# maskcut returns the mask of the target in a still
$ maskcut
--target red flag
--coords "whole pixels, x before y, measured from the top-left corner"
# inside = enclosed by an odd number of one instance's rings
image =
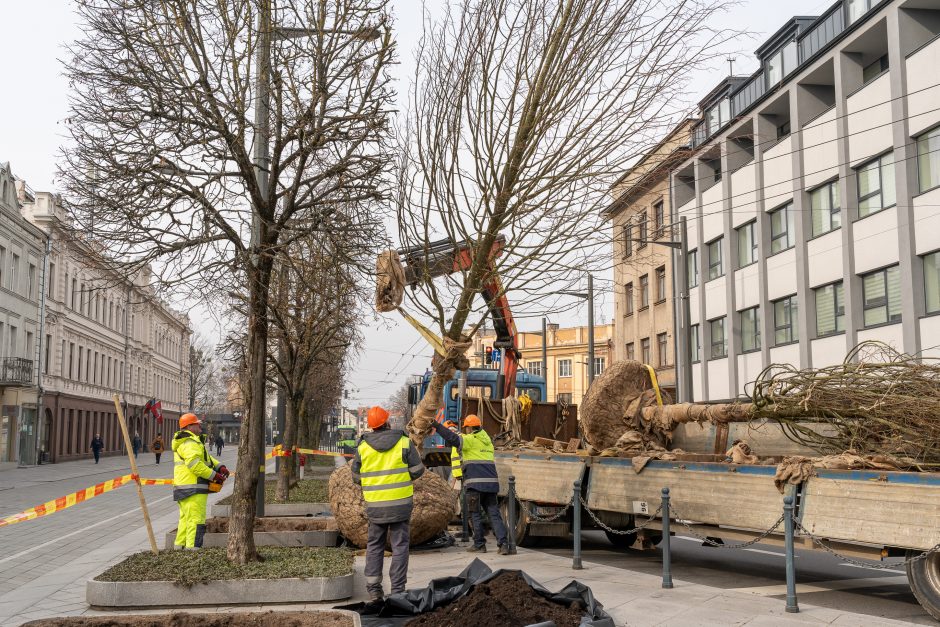
[[[162,425],[163,419],[161,401],[157,400],[151,408],[151,411],[155,417],[158,425]]]

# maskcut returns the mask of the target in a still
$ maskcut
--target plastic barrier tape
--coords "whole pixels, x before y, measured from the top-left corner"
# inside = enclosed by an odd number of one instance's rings
[[[299,453],[303,454],[346,457],[350,458],[355,456],[352,454],[346,454],[342,453],[320,450],[297,448],[295,450]]]

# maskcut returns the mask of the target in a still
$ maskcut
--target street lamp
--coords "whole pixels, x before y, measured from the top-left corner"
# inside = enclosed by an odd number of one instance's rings
[[[588,389],[592,385],[595,377],[595,347],[594,316],[594,302],[593,275],[588,273],[588,285],[587,292],[560,291],[555,293],[581,298],[586,300],[588,305],[588,359],[589,363],[588,374]],[[544,332],[544,319],[543,321],[543,334]]]
[[[676,348],[679,374],[678,389],[680,402],[692,402],[692,366],[691,362],[692,348],[691,317],[688,272],[688,244],[687,239],[686,216],[681,216],[679,223],[679,240],[655,240],[635,239],[631,241],[646,244],[655,244],[668,247],[678,252],[679,261],[677,271],[674,267],[674,277],[679,283],[679,297],[681,305],[679,313],[679,326],[683,335],[683,342],[676,342]],[[674,290],[676,281],[674,279]]]

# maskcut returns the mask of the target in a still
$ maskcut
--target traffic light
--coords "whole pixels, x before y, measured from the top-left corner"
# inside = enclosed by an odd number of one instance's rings
[[[485,348],[485,353],[484,364],[488,365],[492,364],[493,358],[493,349],[490,345]]]

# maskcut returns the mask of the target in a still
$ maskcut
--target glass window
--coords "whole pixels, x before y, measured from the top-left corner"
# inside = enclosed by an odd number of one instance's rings
[[[791,203],[770,213],[771,225],[771,255],[790,248],[794,245],[795,235],[794,218],[794,214]]]
[[[723,237],[720,237],[707,245],[708,253],[708,260],[709,266],[708,279],[713,280],[723,275],[722,248]]]
[[[933,313],[940,312],[940,252],[935,252],[924,256],[924,271],[926,303],[926,309],[927,313]]]
[[[665,267],[662,266],[656,269],[657,302],[663,301],[667,298],[666,293],[666,278]]]
[[[710,359],[723,358],[727,356],[727,340],[725,334],[725,317],[709,321],[710,333]]]
[[[571,377],[572,367],[572,359],[563,359],[558,361],[558,377]]]
[[[664,205],[662,201],[658,201],[654,206],[655,225],[656,231],[656,237],[662,236],[663,227],[665,226]]]
[[[937,127],[917,138],[917,152],[919,183],[919,191],[924,192],[940,186],[940,127]]]
[[[784,77],[796,69],[798,62],[798,49],[796,41],[791,41],[784,46],[782,50],[782,64]]]
[[[639,214],[639,240],[637,243],[637,248],[640,249],[646,247],[648,238],[648,215],[646,211]]]
[[[631,361],[635,360],[635,346],[633,342],[631,342],[626,344],[626,359]]]
[[[798,306],[796,294],[774,302],[775,345],[781,345],[797,341],[799,339],[798,326]]]
[[[857,174],[859,217],[864,217],[895,205],[894,164],[893,153],[888,153],[861,166],[857,170]]]
[[[721,127],[719,105],[715,105],[709,109],[706,113],[708,128],[708,134],[711,135],[717,132],[717,130]]]
[[[759,350],[761,346],[760,340],[761,334],[759,308],[754,307],[740,311],[741,323],[742,352],[749,352]]]
[[[731,117],[731,109],[730,98],[725,98],[720,101],[719,105],[720,119],[722,125],[730,121]]]
[[[657,334],[658,365],[660,367],[664,367],[668,365],[668,359],[667,348],[668,344],[667,335],[664,331],[664,333]]]
[[[779,51],[767,59],[765,72],[767,88],[773,87],[782,80],[783,72],[783,58],[782,51]]]
[[[862,78],[865,85],[879,76],[889,68],[888,55],[884,55],[863,68]]]
[[[632,242],[632,225],[628,225],[623,228],[624,242],[624,257],[628,257],[632,256],[633,249]]]
[[[698,264],[698,253],[697,249],[689,250],[687,262],[688,266],[687,270],[689,281],[689,289],[698,286],[699,281]]]
[[[651,364],[650,353],[650,338],[643,338],[641,341],[641,351],[642,363],[647,364]]]
[[[867,12],[870,0],[846,0],[846,4],[847,24],[851,24],[854,22]]]
[[[737,228],[738,258],[738,267],[742,268],[758,260],[758,245],[756,237],[756,220]]]
[[[700,362],[701,358],[700,324],[693,324],[690,329],[692,338],[691,341],[691,362],[696,363]]]
[[[557,402],[560,404],[571,404],[573,401],[573,397],[572,393],[557,393]]]
[[[824,286],[815,289],[817,336],[826,336],[844,331],[844,292],[843,281]]]
[[[649,306],[649,292],[648,275],[645,274],[640,277],[640,307],[641,309],[645,308]]]
[[[602,375],[605,369],[606,357],[594,357],[594,376],[596,377]]]
[[[625,285],[625,315],[629,315],[633,314],[634,310],[634,296],[633,283],[631,282]]]
[[[831,231],[841,226],[840,202],[838,181],[834,181],[810,192],[812,219],[812,232],[814,237]]]
[[[531,374],[535,376],[543,376],[542,368],[542,364],[541,359],[537,361],[528,361],[526,367],[527,371]]]
[[[894,266],[876,271],[862,276],[863,284],[863,294],[864,326],[867,327],[901,320],[901,292],[899,266]]]

